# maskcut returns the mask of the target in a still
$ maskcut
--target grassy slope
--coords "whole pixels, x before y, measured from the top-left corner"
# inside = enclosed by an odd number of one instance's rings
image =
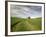
[[[12,32],[17,31],[32,31],[37,30],[41,30],[41,18],[29,19],[25,19],[21,18],[11,17],[11,31],[14,31]]]

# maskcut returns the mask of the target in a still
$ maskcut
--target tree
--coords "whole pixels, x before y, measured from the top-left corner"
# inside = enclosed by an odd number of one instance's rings
[[[30,17],[27,18],[30,19]]]

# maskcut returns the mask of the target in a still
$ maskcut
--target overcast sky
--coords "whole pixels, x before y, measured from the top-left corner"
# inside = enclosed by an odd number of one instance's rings
[[[29,17],[33,18],[37,17],[41,17],[42,15],[41,8],[43,7],[39,6],[35,6],[25,5],[11,5],[10,10],[12,11],[10,12],[12,17],[19,17],[24,18]]]

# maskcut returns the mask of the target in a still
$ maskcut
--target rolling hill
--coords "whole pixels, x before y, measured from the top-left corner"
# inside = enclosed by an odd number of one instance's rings
[[[23,31],[36,31],[41,30],[41,24],[42,26],[41,22],[41,18],[36,18],[30,19],[26,18],[26,19],[23,18],[11,17],[11,30],[12,32]]]

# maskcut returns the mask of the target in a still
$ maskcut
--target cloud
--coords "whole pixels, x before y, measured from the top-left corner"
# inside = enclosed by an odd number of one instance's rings
[[[42,13],[41,12],[41,8],[43,7],[39,6],[30,6],[26,5],[28,6],[24,5],[11,5],[11,16],[22,17],[22,18],[29,17],[29,16],[32,17],[41,17]]]

